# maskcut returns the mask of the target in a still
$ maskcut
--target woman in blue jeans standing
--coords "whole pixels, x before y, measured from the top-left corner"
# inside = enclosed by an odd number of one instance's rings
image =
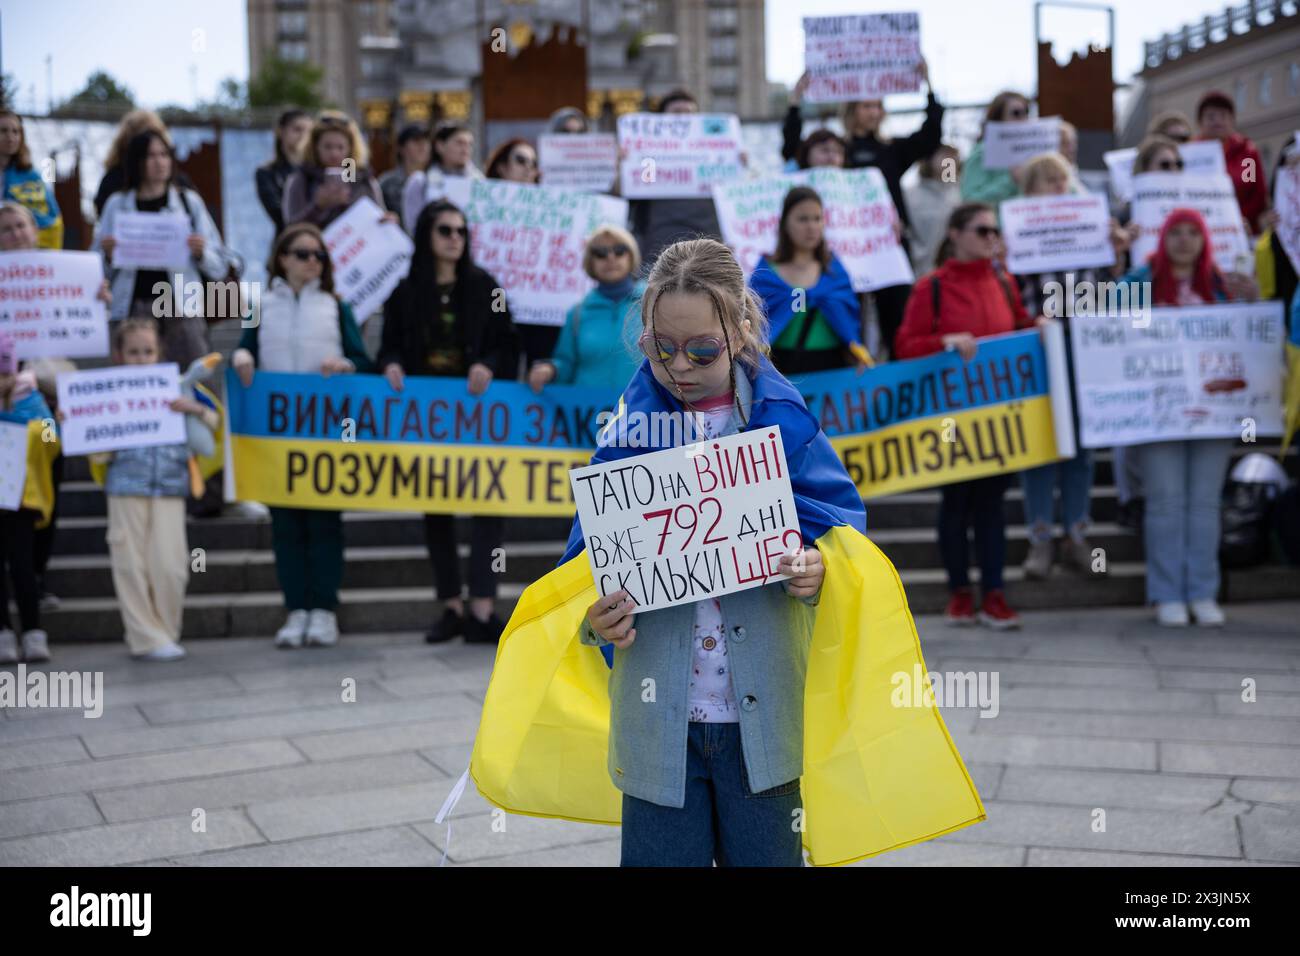
[[[1190,616],[1201,626],[1222,626],[1226,618],[1216,601],[1220,580],[1218,556],[1222,486],[1235,441],[1223,437],[1155,442],[1134,446],[1146,494],[1144,525],[1148,601],[1155,604],[1157,621],[1163,626],[1186,627]],[[1256,298],[1255,282],[1247,276],[1220,273],[1212,261],[1210,236],[1203,217],[1194,209],[1175,209],[1163,224],[1157,249],[1147,264],[1125,276],[1126,282],[1151,284],[1151,303],[1156,306],[1190,306]]]

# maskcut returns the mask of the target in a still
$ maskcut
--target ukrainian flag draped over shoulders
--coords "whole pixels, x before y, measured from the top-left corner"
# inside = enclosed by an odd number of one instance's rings
[[[986,819],[981,799],[935,706],[894,706],[897,674],[911,681],[927,671],[902,585],[891,563],[866,537],[862,499],[796,389],[765,360],[753,376],[750,429],[780,425],[803,539],[821,551],[826,573],[815,612],[804,699],[804,844],[814,865],[838,865],[923,841]],[[576,518],[561,565],[525,590],[501,638],[469,770],[484,797],[510,812],[611,824],[620,822],[621,794],[610,780],[607,765],[609,727],[608,666],[600,653],[579,641],[579,627],[597,594]],[[631,413],[680,412],[680,406],[653,377],[648,362],[643,362],[602,434],[608,437]],[[624,442],[603,445],[592,458],[593,465],[659,449],[651,443],[635,449]]]

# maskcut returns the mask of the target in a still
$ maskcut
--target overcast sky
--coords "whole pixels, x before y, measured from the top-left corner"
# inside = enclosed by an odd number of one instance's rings
[[[155,106],[212,98],[223,77],[247,78],[246,0],[0,0],[0,48],[4,72],[17,75],[21,88],[19,107],[44,109],[50,93],[46,57],[52,57],[53,97],[56,102],[79,90],[89,73],[101,67],[131,89],[140,104]],[[767,7],[767,70],[770,80],[792,84],[803,68],[802,16],[912,10],[920,12],[923,46],[937,91],[949,103],[983,102],[1001,88],[1033,89],[1035,74],[1033,0],[908,0],[881,2],[854,0],[769,0]],[[1116,0],[1116,79],[1126,81],[1141,65],[1143,42],[1227,7],[1227,0]],[[1057,58],[1065,61],[1070,51],[1106,39],[1105,13],[1048,7],[1044,12],[1044,35],[1055,41]],[[900,97],[896,109],[909,105],[907,97]]]

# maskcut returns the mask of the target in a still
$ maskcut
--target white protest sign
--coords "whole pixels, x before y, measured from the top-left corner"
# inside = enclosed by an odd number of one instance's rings
[[[913,283],[913,272],[893,227],[898,217],[885,181],[878,168],[847,169],[821,168],[767,177],[738,180],[714,187],[714,199],[723,240],[732,249],[747,277],[756,266],[760,256],[775,251],[781,208],[787,191],[797,185],[811,186],[822,197],[826,240],[831,251],[839,258],[852,279],[855,292]]]
[[[540,136],[538,144],[541,181],[546,185],[602,193],[608,192],[615,185],[618,169],[618,139],[613,133],[586,133],[582,134],[552,134]]]
[[[733,114],[657,114],[635,113],[621,116],[618,121],[618,143],[626,152],[620,168],[621,195],[628,198],[689,198],[709,195],[713,185],[741,177],[745,171],[741,159],[742,140],[739,119]]]
[[[643,612],[747,589],[789,577],[776,572],[781,556],[803,546],[779,427],[774,426],[569,471],[570,480],[598,593],[602,596],[624,588]]]
[[[336,292],[351,305],[358,323],[379,311],[390,294],[408,273],[414,243],[396,223],[380,221],[384,211],[368,197],[362,197],[355,202],[325,230],[324,237],[332,262]]]
[[[16,511],[20,508],[26,481],[28,434],[28,428],[26,424],[4,420],[0,420],[0,510]]]
[[[175,213],[124,211],[118,213],[114,221],[113,236],[115,242],[110,261],[115,268],[184,269],[192,257],[187,241],[193,227],[186,216]]]
[[[1142,173],[1134,177],[1134,193],[1130,221],[1138,226],[1138,233],[1131,246],[1131,258],[1134,263],[1144,263],[1157,249],[1161,227],[1170,213],[1177,208],[1193,208],[1201,213],[1210,232],[1215,263],[1222,271],[1238,271],[1238,257],[1252,259],[1250,243],[1242,220],[1233,183],[1226,175],[1208,176],[1192,176],[1176,173]]]
[[[1022,164],[1033,156],[1046,152],[1058,152],[1060,148],[1060,117],[1047,117],[1022,121],[1002,122],[990,121],[984,125],[984,166],[988,169],[1008,169]]]
[[[1279,216],[1279,221],[1275,229],[1278,239],[1295,269],[1300,271],[1300,166],[1283,164],[1277,170],[1274,206]]]
[[[498,180],[477,179],[472,181],[463,209],[471,232],[472,253],[476,264],[490,273],[505,292],[515,323],[562,326],[568,309],[581,300],[595,285],[582,268],[585,237],[603,222],[626,223],[627,200],[584,192]]]
[[[916,12],[860,15],[805,17],[803,21],[805,36],[805,65],[811,79],[803,100],[810,103],[842,102],[880,98],[887,94],[917,92],[920,88],[919,66],[921,62],[919,16]]]
[[[1226,174],[1226,166],[1222,145],[1217,141],[1180,143],[1176,149],[1184,166],[1179,172],[1189,175],[1203,175]],[[1137,147],[1131,147],[1103,153],[1103,157],[1110,175],[1111,189],[1116,198],[1123,202],[1130,202],[1133,197],[1133,168],[1137,154]]]
[[[1283,344],[1285,336],[1281,301],[1151,309],[1149,325],[1127,317],[1075,317],[1071,322],[1081,446],[1091,448],[1180,439],[1240,438],[1249,426],[1260,436],[1282,435]]]
[[[21,251],[0,253],[0,331],[8,331],[15,340],[16,354],[20,359],[44,357],[101,357],[109,353],[106,306],[97,296],[103,280],[102,261],[96,253],[72,251]]]
[[[1115,263],[1114,249],[1110,241],[1110,219],[1108,203],[1103,195],[1089,194],[1027,197],[1003,201],[1000,205],[1000,216],[1007,253],[1007,270],[1013,274],[1021,275],[1109,266]]]
[[[155,365],[127,365],[58,374],[56,381],[59,408],[62,413],[61,432],[64,455],[75,455],[186,442],[184,414],[171,411],[168,404],[180,395],[178,366],[173,362]]]

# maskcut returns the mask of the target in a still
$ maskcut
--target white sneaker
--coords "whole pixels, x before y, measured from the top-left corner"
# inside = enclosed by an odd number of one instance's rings
[[[15,632],[8,628],[0,630],[0,664],[17,663],[19,659],[18,654],[18,649]]]
[[[286,648],[301,648],[308,626],[309,618],[308,611],[304,609],[297,609],[289,612],[286,622],[279,630],[275,637],[275,646]]]
[[[24,661],[29,663],[50,661],[47,633],[43,630],[34,629],[23,633],[21,640]]]
[[[1190,602],[1191,611],[1198,625],[1206,627],[1223,627],[1226,621],[1223,611],[1213,599],[1204,599]]]
[[[1160,625],[1170,627],[1185,627],[1189,624],[1188,607],[1182,602],[1156,602],[1156,620]]]
[[[135,659],[143,661],[158,662],[166,662],[178,660],[186,657],[186,650],[178,643],[171,643],[142,654],[135,655]]]
[[[260,522],[269,520],[270,513],[268,507],[258,502],[246,501],[228,503],[222,510],[222,516],[227,517],[234,517],[254,520]]]
[[[337,621],[334,611],[313,608],[310,612],[306,633],[306,641],[308,645],[331,646],[336,645],[339,635]]]

